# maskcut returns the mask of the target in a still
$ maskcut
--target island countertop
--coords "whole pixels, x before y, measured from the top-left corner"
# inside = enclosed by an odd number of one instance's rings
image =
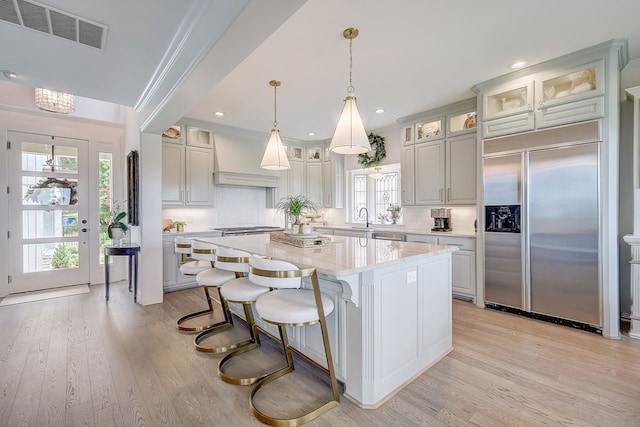
[[[345,385],[344,395],[364,408],[375,408],[452,350],[452,322],[451,303],[452,281],[452,253],[459,248],[452,246],[441,246],[422,243],[380,240],[332,235],[329,245],[302,248],[271,240],[269,234],[220,237],[203,237],[199,240],[252,253],[290,262],[301,268],[315,267],[318,272],[320,288],[324,295],[332,299],[335,308],[326,318],[336,374]],[[300,328],[290,336],[290,343],[299,351],[320,364],[324,363],[324,349],[319,327]],[[275,326],[264,322],[256,315],[257,326],[277,337]],[[231,309],[242,318],[243,310],[230,302]],[[301,286],[309,288],[311,284],[304,280]]]
[[[421,257],[435,256],[459,250],[454,246],[444,246],[421,243],[389,241],[342,236],[325,236],[331,238],[331,243],[324,246],[316,246],[305,248],[301,248],[281,242],[271,241],[268,234],[261,235],[212,237],[197,239],[218,245],[246,251],[255,254],[290,262],[302,268],[315,267],[319,273],[339,278],[382,267],[413,261]]]

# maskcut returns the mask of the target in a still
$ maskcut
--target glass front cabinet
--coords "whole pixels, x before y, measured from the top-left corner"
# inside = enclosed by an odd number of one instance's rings
[[[488,138],[566,124],[603,117],[604,73],[604,61],[600,60],[574,67],[548,70],[498,86],[494,89],[487,91],[483,98],[483,137]]]

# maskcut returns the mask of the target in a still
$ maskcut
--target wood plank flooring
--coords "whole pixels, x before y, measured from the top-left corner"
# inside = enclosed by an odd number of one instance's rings
[[[247,402],[251,388],[225,384],[215,375],[219,356],[199,353],[192,349],[193,335],[177,332],[174,321],[183,314],[206,307],[201,289],[189,289],[165,295],[165,303],[147,307],[134,306],[125,282],[113,283],[111,300],[105,304],[102,285],[91,287],[91,293],[9,306],[0,307],[0,426],[262,426],[253,416]],[[640,426],[640,341],[625,337],[617,340],[495,311],[478,309],[470,303],[454,300],[454,351],[376,410],[362,410],[344,397],[338,407],[307,425],[323,426]],[[283,414],[313,404],[330,395],[323,375],[298,358],[295,372],[270,385],[269,392],[260,394],[257,404]],[[249,352],[229,369],[280,364],[279,347],[265,336],[261,352]]]

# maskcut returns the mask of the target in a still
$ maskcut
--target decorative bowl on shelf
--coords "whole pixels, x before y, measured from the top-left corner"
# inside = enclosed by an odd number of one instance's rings
[[[503,98],[502,101],[502,107],[503,111],[508,111],[513,110],[520,107],[522,104],[522,100],[517,98]]]
[[[576,86],[571,90],[571,94],[577,94],[590,91],[594,89],[594,84],[589,82],[585,82],[580,84]]]

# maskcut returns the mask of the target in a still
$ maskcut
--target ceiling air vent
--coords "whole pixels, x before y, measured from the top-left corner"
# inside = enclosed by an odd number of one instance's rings
[[[20,0],[0,0],[0,20],[45,33],[74,42],[103,50],[106,39],[107,27],[80,17],[48,6],[34,1]]]

